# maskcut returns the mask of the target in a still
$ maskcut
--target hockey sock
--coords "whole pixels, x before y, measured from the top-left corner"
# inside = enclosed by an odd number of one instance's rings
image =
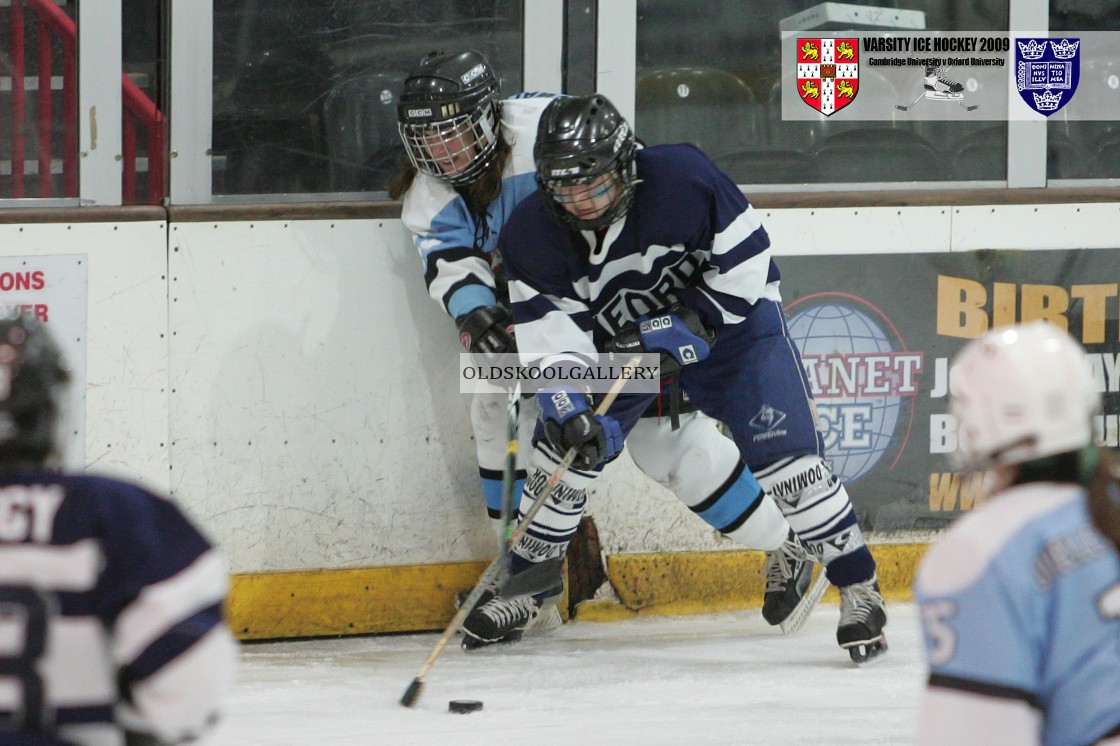
[[[575,534],[587,500],[587,488],[601,472],[568,469],[511,551],[511,570],[515,575],[522,560],[532,563],[563,556],[569,542]],[[535,446],[531,459],[531,473],[525,482],[520,501],[519,516],[527,512],[562,460],[542,443]]]
[[[714,492],[704,501],[689,508],[710,525],[747,548],[772,551],[782,544],[788,533],[789,525],[776,505],[763,491],[762,487],[747,467],[740,463],[727,482]]]
[[[501,472],[495,472],[480,467],[482,490],[486,505],[487,513],[496,536],[502,540],[504,528],[502,524],[502,496],[503,476]],[[515,473],[515,480],[513,486],[514,498],[516,502],[522,493],[526,476],[525,471],[519,470]],[[509,520],[516,522],[516,515],[510,515]]]
[[[875,564],[865,542],[847,492],[820,456],[803,456],[779,461],[759,470],[758,478],[777,503],[790,525],[811,551],[826,567],[830,581],[839,586],[867,580],[875,574]]]
[[[771,551],[783,542],[788,532],[788,524],[773,501],[762,494],[761,486],[742,462],[738,448],[731,439],[721,433],[715,420],[696,412],[681,415],[679,429],[674,431],[664,419],[642,418],[627,437],[627,447],[636,465],[646,474],[671,491],[707,523],[747,548]]]

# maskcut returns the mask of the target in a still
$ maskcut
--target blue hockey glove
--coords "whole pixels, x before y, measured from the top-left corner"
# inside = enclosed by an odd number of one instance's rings
[[[576,468],[589,469],[619,453],[623,446],[623,437],[619,423],[608,415],[594,415],[585,396],[569,386],[560,386],[544,390],[537,394],[541,420],[549,443],[563,455],[572,447],[578,451],[573,464]]]
[[[456,319],[460,335],[460,341],[467,350],[487,358],[496,354],[517,352],[515,339],[513,335],[513,322],[509,311],[500,305],[491,305],[477,308],[461,316]]]
[[[661,352],[661,376],[669,375],[679,370],[682,366],[698,362],[707,358],[715,341],[715,331],[705,327],[695,312],[681,306],[674,306],[664,313],[639,317],[637,324],[627,326],[607,343],[607,351],[619,353]]]

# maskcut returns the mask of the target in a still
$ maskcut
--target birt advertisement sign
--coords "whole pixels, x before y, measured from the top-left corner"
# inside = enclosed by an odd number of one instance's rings
[[[829,459],[845,481],[866,529],[881,532],[940,529],[982,500],[981,475],[963,478],[951,470],[947,457],[957,446],[957,426],[948,409],[950,359],[964,344],[994,327],[1043,318],[1066,329],[1086,347],[1105,406],[1096,423],[1103,445],[1120,446],[1120,293],[1116,279],[1120,249],[1085,251],[987,251],[946,254],[786,257],[779,259],[788,329],[799,346],[816,403]]]

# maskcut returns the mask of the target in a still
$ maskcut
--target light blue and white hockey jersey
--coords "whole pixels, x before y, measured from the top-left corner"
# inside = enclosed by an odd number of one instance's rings
[[[1077,746],[1100,743],[1120,743],[1120,556],[1090,524],[1084,490],[1074,485],[1031,483],[1007,489],[962,518],[927,552],[915,580],[915,595],[920,608],[930,675],[923,704],[920,743],[930,745],[1042,744],[1046,746]]]
[[[555,95],[527,93],[501,101],[501,124],[512,149],[511,157],[504,170],[502,188],[498,198],[488,206],[484,225],[469,210],[466,202],[451,185],[428,174],[419,173],[403,199],[402,221],[412,234],[424,264],[425,277],[429,294],[455,319],[479,307],[494,304],[496,284],[493,264],[499,256],[495,252],[498,236],[514,207],[537,189],[533,152],[538,122],[544,109]]]

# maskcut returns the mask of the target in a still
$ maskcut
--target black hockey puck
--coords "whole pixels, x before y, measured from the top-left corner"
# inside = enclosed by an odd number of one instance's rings
[[[449,703],[449,710],[451,713],[464,714],[475,712],[480,710],[484,707],[482,701],[474,700],[451,700]]]

